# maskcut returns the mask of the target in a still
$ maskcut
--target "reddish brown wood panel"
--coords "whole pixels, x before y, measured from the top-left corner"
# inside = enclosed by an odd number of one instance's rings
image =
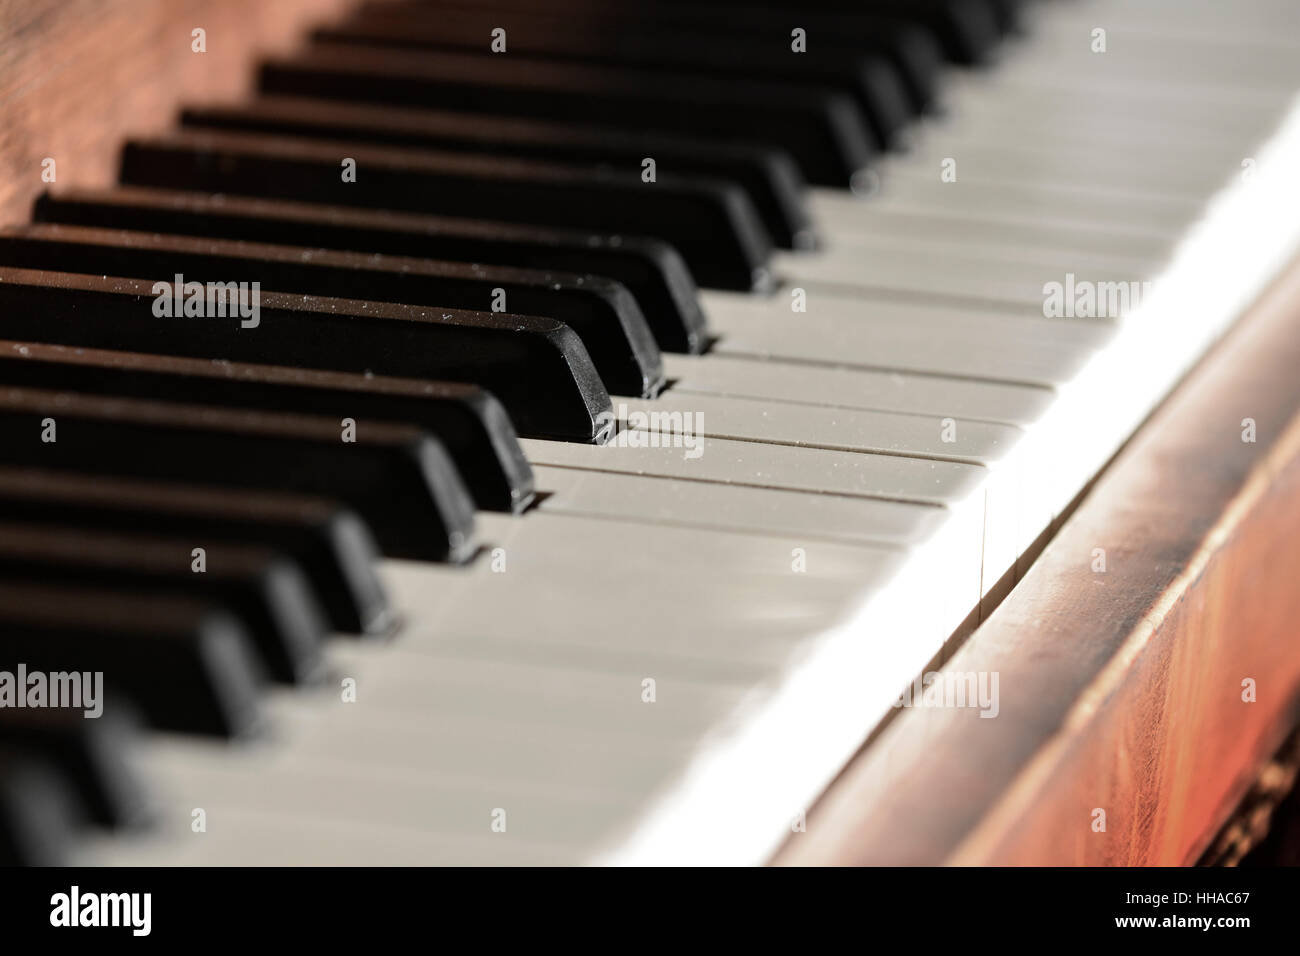
[[[1300,690],[1300,317],[1300,269],[1294,269],[1261,300],[1135,437],[1009,597],[945,666],[956,672],[998,672],[1001,710],[997,719],[980,718],[976,709],[904,710],[849,766],[774,861],[781,864],[1183,864],[1195,861],[1295,720]],[[1242,442],[1242,419],[1256,421],[1257,443]],[[1106,549],[1107,572],[1092,571],[1094,548]],[[1256,702],[1242,701],[1244,679],[1256,681]],[[1105,811],[1105,833],[1093,830],[1098,809]]]
[[[352,0],[0,0],[0,224],[26,219],[32,199],[49,184],[42,181],[42,160],[54,158],[58,184],[105,185],[116,175],[118,149],[124,134],[156,132],[172,124],[179,101],[236,97],[249,91],[255,54],[290,47],[310,24],[336,16]],[[206,53],[193,53],[191,33],[196,27],[206,30]]]

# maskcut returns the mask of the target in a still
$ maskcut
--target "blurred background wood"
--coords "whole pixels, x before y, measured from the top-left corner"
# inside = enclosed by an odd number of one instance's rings
[[[248,91],[256,54],[289,48],[315,22],[338,14],[351,0],[0,0],[0,222],[25,221],[32,198],[49,185],[41,180],[43,158],[53,158],[59,185],[104,185],[115,176],[120,144],[126,134],[158,131],[170,126],[180,100],[229,99]],[[205,29],[206,53],[192,52],[192,30]]]

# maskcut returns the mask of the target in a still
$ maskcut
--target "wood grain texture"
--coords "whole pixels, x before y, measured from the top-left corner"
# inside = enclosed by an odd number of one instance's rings
[[[868,745],[808,816],[806,833],[794,834],[774,862],[781,864],[1189,864],[1198,857],[1296,720],[1300,686],[1300,286],[1300,267],[1278,282],[1138,433],[1004,603],[945,665],[951,671],[999,673],[1000,714],[982,719],[976,709],[907,709]],[[1256,419],[1257,443],[1241,441],[1244,418]],[[1242,701],[1242,680],[1257,681],[1257,702]],[[1107,572],[1092,571],[1094,548],[1106,549]],[[1106,832],[1092,830],[1096,808],[1106,811]]]
[[[230,100],[249,92],[256,55],[291,48],[308,26],[338,15],[352,0],[0,0],[0,224],[26,220],[32,199],[48,185],[41,180],[43,158],[54,158],[59,185],[108,185],[116,175],[119,148],[124,135],[157,132],[173,124],[180,101]],[[198,26],[206,30],[206,53],[191,51],[191,31]]]

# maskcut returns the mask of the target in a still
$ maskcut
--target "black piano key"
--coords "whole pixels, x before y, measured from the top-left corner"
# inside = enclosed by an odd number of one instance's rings
[[[903,18],[922,24],[933,31],[942,43],[949,59],[964,66],[985,62],[1003,37],[1005,16],[998,9],[1007,10],[1000,0],[870,0],[869,9],[881,15]],[[810,9],[819,12],[840,12],[860,9],[860,5],[853,0],[812,0]],[[777,5],[778,0],[757,0],[770,5]],[[738,0],[725,0],[734,4]]]
[[[270,676],[280,682],[297,683],[318,680],[324,664],[322,646],[327,624],[307,578],[290,558],[256,545],[222,543],[191,537],[164,537],[85,530],[70,526],[0,522],[0,579],[139,593],[169,594],[209,601],[226,609],[242,621]]]
[[[703,350],[709,338],[694,282],[678,252],[666,243],[647,237],[598,235],[522,225],[230,196],[133,188],[81,190],[41,195],[33,206],[33,220],[220,238],[244,239],[284,245],[354,250],[453,261],[602,275],[620,282],[633,292],[662,350],[695,354]]]
[[[0,662],[23,663],[28,672],[67,672],[102,676],[103,710],[132,705],[151,725],[163,729],[230,737],[247,735],[261,730],[260,696],[264,687],[257,660],[244,629],[237,619],[211,605],[166,595],[127,595],[106,591],[50,585],[14,584],[0,580]]]
[[[460,561],[473,553],[473,504],[451,461],[438,441],[413,427],[357,420],[353,442],[345,442],[338,419],[283,413],[250,412],[213,406],[187,405],[43,390],[0,387],[0,463],[142,478],[157,478],[265,490],[283,490],[341,498],[368,520],[386,555],[438,561]]]
[[[348,252],[267,246],[230,241],[39,225],[0,229],[0,266],[171,281],[176,274],[197,282],[257,281],[266,291],[291,292],[437,307],[543,316],[564,322],[579,334],[609,391],[654,398],[665,384],[660,352],[635,300],[623,286],[609,279]],[[494,298],[507,306],[493,311]]]
[[[77,796],[75,785],[52,758],[0,741],[0,866],[60,866],[69,864],[71,852],[86,822],[86,810]]]
[[[500,12],[481,9],[458,9],[455,15],[418,20],[376,12],[335,27],[317,28],[312,39],[323,44],[351,43],[425,50],[455,49],[490,54],[486,42],[495,27],[507,28],[508,53],[531,57],[697,73],[779,78],[788,84],[806,83],[836,88],[855,98],[878,143],[886,145],[912,112],[900,76],[889,61],[875,53],[859,50],[847,56],[833,48],[814,47],[815,55],[795,54],[789,31],[760,36],[734,30],[722,36],[670,29],[658,24],[644,22],[638,30],[609,30],[610,21],[567,16],[550,11],[531,13],[512,12],[504,21]]]
[[[519,55],[491,56],[443,50],[433,57],[424,52],[345,44],[319,44],[291,59],[271,59],[260,70],[262,92],[500,114],[660,130],[770,144],[789,150],[810,182],[841,186],[868,162],[877,147],[852,97],[832,87],[784,84],[778,79],[650,70],[539,59]]]
[[[583,442],[603,440],[601,414],[610,410],[610,398],[579,337],[565,324],[537,317],[424,308],[403,305],[266,292],[261,293],[258,318],[174,316],[164,315],[169,289],[151,281],[0,267],[0,336],[11,339],[140,352],[462,382],[487,388],[503,402],[521,433]]]
[[[400,422],[420,427],[445,444],[479,509],[519,513],[534,499],[534,477],[505,410],[490,394],[472,385],[315,370],[95,349],[0,339],[0,384],[229,406]]]
[[[670,242],[682,253],[699,283],[744,291],[769,286],[771,279],[767,264],[771,240],[742,189],[725,181],[691,177],[663,178],[657,183],[643,183],[640,173],[465,154],[209,131],[192,131],[161,139],[128,141],[123,153],[121,177],[125,184],[248,195],[575,228],[652,235]],[[342,162],[346,156],[357,163],[356,182],[342,181]]]
[[[995,0],[864,0],[806,0],[799,6],[799,13],[824,14],[860,13],[904,19],[918,23],[933,31],[943,45],[946,55],[955,62],[969,65],[985,61],[1003,33],[1001,22],[1007,18],[999,13]],[[788,9],[788,0],[708,0],[713,3],[749,9],[765,6]],[[648,3],[652,5],[692,5],[695,0],[632,0],[633,3]]]
[[[0,708],[0,748],[29,752],[47,757],[58,768],[73,787],[91,822],[102,826],[118,828],[139,827],[153,817],[148,787],[134,766],[132,750],[138,745],[137,723],[120,704],[95,718],[86,720],[82,711],[66,708]]]
[[[871,7],[882,14],[915,20],[933,30],[943,44],[947,55],[955,62],[967,65],[977,64],[987,60],[1004,33],[998,8],[1001,0],[872,0]],[[813,9],[831,11],[851,10],[858,7],[850,0],[813,0]],[[771,4],[776,0],[760,0]]]
[[[989,0],[995,21],[1002,32],[1011,33],[1017,31],[1022,25],[1023,0]]]
[[[373,566],[380,554],[368,526],[353,512],[330,500],[297,495],[231,490],[218,487],[115,478],[101,474],[67,472],[0,466],[0,520],[72,526],[116,532],[162,535],[188,535],[199,541],[257,544],[292,556],[309,577],[335,631],[364,634],[387,634],[395,625],[395,615]]]
[[[880,51],[896,68],[909,98],[914,113],[924,112],[935,105],[941,76],[945,66],[944,52],[941,43],[933,33],[913,23],[891,19],[873,20],[865,18],[860,20],[850,14],[845,16],[827,15],[801,15],[800,19],[808,23],[807,29],[817,31],[818,42],[832,46],[853,44],[852,37],[864,32],[875,42],[880,37]]]
[[[731,180],[744,188],[776,245],[786,248],[810,249],[816,246],[814,226],[802,197],[803,181],[793,160],[782,150],[742,143],[732,144],[643,131],[480,114],[354,104],[303,98],[267,96],[239,106],[190,107],[182,111],[181,122],[186,126],[356,141],[444,151],[467,152],[597,165],[640,171],[643,158],[654,157],[660,174],[682,172]]]
[[[740,17],[724,0],[703,0],[688,5],[648,0],[591,6],[583,0],[554,0],[545,4],[545,15],[568,18],[575,30],[617,29],[621,34],[669,29],[715,38],[720,45],[739,37],[750,43],[779,41],[788,49],[793,27],[803,28],[817,56],[827,53],[843,58],[872,53],[884,56],[896,67],[909,93],[913,110],[922,110],[933,102],[939,70],[945,58],[935,32],[913,21],[871,13],[868,4],[840,12],[820,12],[801,5],[795,10],[756,5],[748,7]],[[408,23],[416,35],[427,24],[490,12],[502,23],[513,24],[516,16],[540,15],[535,0],[442,0],[437,4],[395,4],[382,0],[360,4],[346,24],[364,24],[375,20]]]

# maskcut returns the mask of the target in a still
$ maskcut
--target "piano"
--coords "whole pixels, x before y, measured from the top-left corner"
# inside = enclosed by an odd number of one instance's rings
[[[1289,0],[628,0],[229,1],[201,6],[107,3],[98,10],[112,50],[83,39],[88,4],[0,4],[0,437],[0,724],[0,861],[115,866],[970,863],[1194,863],[1210,850],[1297,723],[1300,407],[1299,9]]]

